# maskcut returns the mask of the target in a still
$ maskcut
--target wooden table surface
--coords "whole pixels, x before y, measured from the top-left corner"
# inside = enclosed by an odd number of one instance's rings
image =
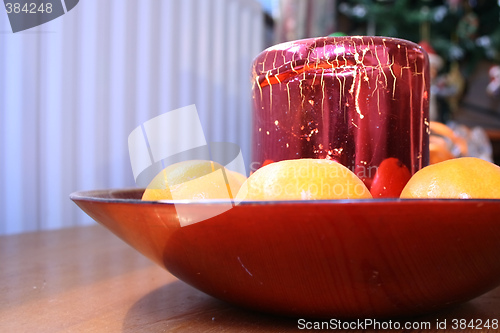
[[[101,226],[93,226],[0,237],[0,332],[162,332],[166,331],[187,332],[273,332],[298,331],[300,326],[313,325],[315,321],[301,322],[297,319],[276,317],[248,311],[217,300],[183,283],[136,252]],[[500,320],[500,287],[479,298],[432,315],[397,321],[402,328],[391,332],[500,332],[496,326],[485,328],[486,319],[491,324]],[[460,329],[460,320],[469,324],[473,319],[476,326]],[[446,330],[436,328],[436,322],[444,323],[446,319]],[[367,332],[375,332],[374,326],[365,326]],[[404,325],[413,325],[416,329],[404,329]],[[378,325],[390,325],[387,321],[379,321]],[[427,323],[431,324],[429,328],[419,329]],[[454,322],[459,326],[453,330]],[[483,325],[477,326],[481,320]]]

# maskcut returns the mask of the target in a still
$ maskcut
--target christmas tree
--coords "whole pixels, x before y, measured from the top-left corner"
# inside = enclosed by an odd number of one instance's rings
[[[486,0],[448,0],[444,1],[422,0],[357,0],[339,3],[339,12],[349,18],[350,24],[349,31],[343,31],[349,34],[372,35],[377,35],[402,38],[419,43],[423,41],[428,42],[445,63],[443,70],[448,71],[453,64],[459,63],[463,75],[467,77],[474,69],[477,63],[482,60],[487,60],[500,63],[500,1]]]

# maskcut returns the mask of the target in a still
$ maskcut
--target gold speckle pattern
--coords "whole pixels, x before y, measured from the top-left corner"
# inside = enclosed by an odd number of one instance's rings
[[[355,171],[360,167],[377,166],[386,157],[396,157],[414,173],[428,163],[428,142],[429,66],[427,54],[416,44],[400,39],[379,37],[354,36],[350,37],[326,37],[283,43],[267,49],[254,60],[253,73],[254,130],[253,137],[253,162],[262,162],[267,159],[274,161],[295,158],[327,158],[336,160]],[[275,128],[271,131],[261,132],[260,128]]]

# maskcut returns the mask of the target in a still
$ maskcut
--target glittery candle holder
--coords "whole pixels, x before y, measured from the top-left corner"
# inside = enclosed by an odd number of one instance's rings
[[[378,167],[383,160],[393,157],[405,165],[412,174],[428,164],[429,158],[428,142],[429,73],[428,56],[420,46],[409,41],[393,38],[365,37],[327,37],[301,40],[279,44],[265,50],[253,62],[253,169],[257,168],[267,160],[274,161],[303,158],[323,158],[338,161],[353,171],[370,187]]]

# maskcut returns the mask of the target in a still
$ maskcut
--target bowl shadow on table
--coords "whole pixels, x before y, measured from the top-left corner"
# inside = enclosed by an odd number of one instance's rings
[[[175,281],[153,291],[138,300],[127,312],[123,325],[123,332],[154,331],[172,330],[190,332],[199,332],[229,330],[251,332],[260,332],[264,330],[279,331],[286,331],[297,328],[297,319],[274,316],[260,313],[238,307],[212,297],[192,287],[181,281]]]
[[[140,299],[128,310],[123,323],[123,332],[152,331],[202,332],[237,331],[254,332],[271,331],[276,332],[298,330],[298,318],[283,317],[261,313],[235,306],[212,297],[192,287],[181,281],[174,281],[151,292]],[[378,322],[399,322],[403,328],[405,322],[420,323],[426,322],[431,324],[431,330],[437,331],[437,322],[447,321],[447,328],[451,327],[453,319],[471,321],[492,319],[484,317],[484,311],[480,308],[488,306],[487,302],[478,303],[474,300],[465,303],[453,305],[438,312],[411,318],[399,318],[380,320]],[[329,319],[313,319],[309,318],[308,321],[329,321]],[[391,332],[408,332],[402,328],[400,330],[391,330]],[[367,328],[366,332],[379,332],[382,330],[371,330]],[[356,331],[356,330],[338,330],[341,332]]]

